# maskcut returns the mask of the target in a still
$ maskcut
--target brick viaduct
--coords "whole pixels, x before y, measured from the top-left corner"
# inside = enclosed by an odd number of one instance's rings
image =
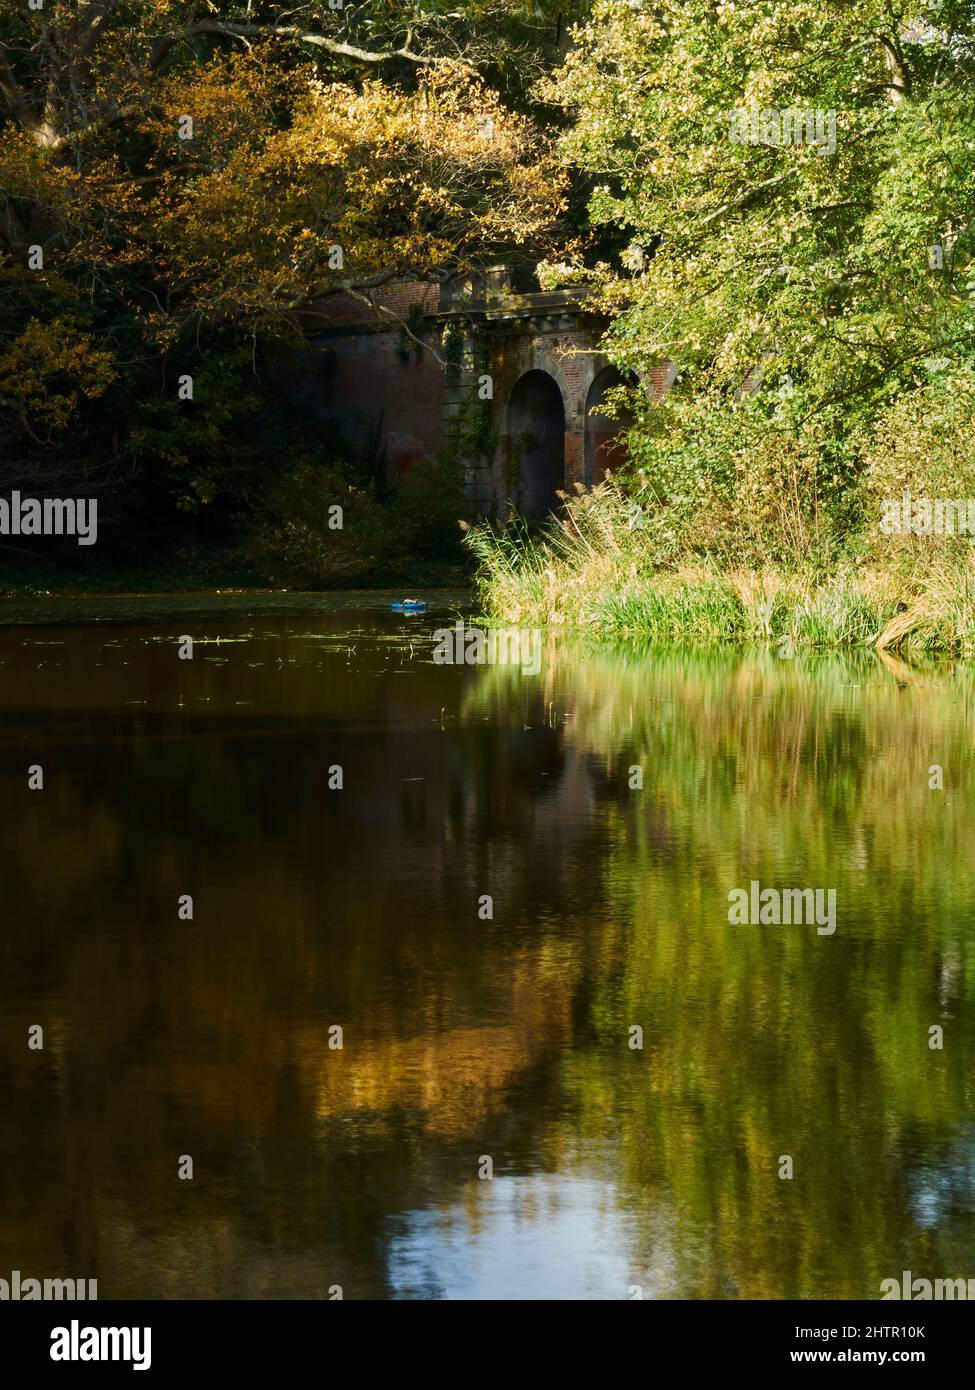
[[[509,273],[501,267],[443,285],[400,283],[385,289],[375,311],[351,296],[330,297],[315,320],[298,372],[288,373],[288,389],[323,427],[359,451],[381,458],[389,472],[402,475],[422,460],[436,458],[451,441],[465,467],[467,498],[474,509],[488,514],[502,512],[510,501],[525,515],[543,515],[555,505],[557,489],[597,482],[625,456],[618,435],[627,422],[598,412],[606,392],[623,379],[598,348],[606,323],[577,291],[512,294]],[[654,373],[645,388],[660,397],[671,383],[667,366]]]

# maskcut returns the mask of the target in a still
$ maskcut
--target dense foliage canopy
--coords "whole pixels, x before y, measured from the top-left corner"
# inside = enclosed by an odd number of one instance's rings
[[[782,430],[804,426],[843,436],[900,392],[971,360],[975,336],[973,225],[975,168],[975,12],[965,0],[763,0],[742,4],[697,0],[600,0],[548,91],[572,119],[563,152],[599,181],[589,206],[592,222],[617,227],[630,242],[629,253],[614,264],[576,268],[580,278],[594,279],[618,317],[613,335],[620,361],[642,372],[664,357],[678,365],[682,384],[673,396],[669,447],[682,428],[698,444],[700,429],[721,429],[730,409],[775,417]]]
[[[260,369],[265,348],[299,334],[310,306],[341,290],[364,295],[395,277],[438,278],[499,257],[533,264],[562,216],[565,178],[548,139],[533,118],[529,88],[557,53],[562,20],[552,7],[486,0],[406,6],[387,0],[344,5],[332,0],[295,8],[262,0],[20,0],[0,17],[0,472],[7,482],[138,477],[181,508],[198,509],[231,492],[240,501],[259,484],[264,460],[300,448],[291,426],[276,420]],[[176,384],[184,373],[194,377],[194,409],[180,399]]]
[[[769,501],[789,492],[835,538],[856,528],[865,463],[882,490],[889,453],[885,438],[907,427],[918,460],[930,455],[932,433],[958,432],[953,400],[969,398],[974,344],[975,14],[969,0],[322,0],[293,9],[275,0],[20,0],[0,17],[0,474],[7,480],[102,476],[139,480],[130,496],[192,512],[250,503],[267,485],[268,459],[311,459],[322,446],[277,410],[262,370],[269,350],[298,337],[330,295],[349,291],[368,299],[383,284],[400,277],[444,279],[456,272],[505,259],[545,284],[587,282],[612,317],[611,353],[644,386],[651,369],[668,359],[678,382],[665,405],[638,391],[631,453],[671,533],[704,498],[712,514],[744,510],[765,535]],[[206,409],[189,409],[176,384],[186,372]],[[904,481],[905,439],[891,471]]]

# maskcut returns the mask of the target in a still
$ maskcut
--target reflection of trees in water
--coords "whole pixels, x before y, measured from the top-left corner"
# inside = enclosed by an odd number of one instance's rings
[[[7,918],[31,929],[0,934],[0,970],[25,1024],[47,1019],[49,1050],[0,1072],[0,1097],[13,1121],[0,1132],[0,1160],[11,1179],[2,1230],[21,1267],[99,1275],[103,1292],[272,1294],[383,1293],[388,1224],[403,1213],[477,1198],[476,1155],[491,1152],[513,1172],[601,1172],[632,1216],[633,1279],[665,1262],[677,1294],[870,1294],[899,1267],[962,1275],[973,1225],[955,1197],[972,1057],[972,978],[970,678],[914,686],[873,664],[598,654],[550,639],[538,679],[501,667],[380,678],[310,671],[280,699],[276,718],[223,714],[187,727],[171,715],[97,718],[98,739],[48,742],[53,790],[7,814]],[[749,879],[838,887],[838,935],[728,927],[727,888]],[[193,1186],[175,1181],[176,1157],[189,1151],[198,1165]],[[342,802],[327,794],[327,766],[347,768]],[[175,899],[193,888],[195,922],[176,922]],[[929,763],[946,766],[946,796],[927,791]],[[927,1052],[927,1027],[945,1023],[946,1051]],[[775,1177],[780,1152],[796,1157],[794,1183]],[[477,919],[476,896],[493,892],[495,921]],[[629,1024],[646,1028],[645,1052],[626,1050]],[[346,1028],[343,1052],[326,1047],[331,1022]],[[644,791],[627,790],[627,768],[644,765]],[[307,717],[314,683],[323,711],[317,725]]]
[[[601,1135],[608,1114],[618,1117],[628,1201],[643,1215],[646,1259],[652,1259],[655,1213],[668,1208],[686,1238],[681,1265],[682,1289],[712,1296],[875,1296],[889,1271],[926,1261],[961,1275],[974,1230],[970,1204],[939,1199],[960,1185],[956,1135],[967,1120],[975,1026],[975,887],[970,874],[974,777],[970,754],[971,673],[894,673],[876,661],[779,662],[763,655],[584,654],[565,642],[546,652],[544,701],[561,715],[566,762],[590,760],[602,776],[599,817],[607,846],[601,867],[608,898],[583,983],[597,1045],[572,1053],[562,1076],[582,1105],[584,1133]],[[800,929],[731,928],[726,917],[728,889],[754,877],[766,884],[836,886],[841,923],[834,941]],[[497,709],[521,698],[518,675],[498,669],[486,674],[477,696]],[[620,1040],[631,1022],[646,1027],[646,1051],[621,1061]],[[939,1021],[951,1038],[941,1053],[928,1050],[928,1027]],[[928,767],[944,764],[948,796],[928,790]],[[776,1161],[783,1152],[795,1157],[796,1180],[779,1181]],[[628,768],[644,767],[644,791],[628,791]],[[923,1191],[928,1231],[919,1230],[918,1202]],[[926,1156],[928,1178],[916,1177],[918,1150]]]
[[[585,864],[567,865],[534,822],[531,801],[545,790],[540,770],[558,778],[558,750],[504,730],[476,727],[445,732],[431,715],[455,698],[430,669],[357,699],[347,689],[321,731],[304,718],[261,726],[259,718],[140,713],[141,735],[132,738],[131,718],[96,710],[85,716],[92,737],[50,741],[46,755],[57,768],[56,809],[29,803],[12,836],[11,916],[37,924],[33,935],[5,935],[0,956],[12,994],[47,1025],[51,1046],[41,1062],[58,1104],[38,1104],[26,1066],[15,1069],[17,1112],[32,1117],[34,1145],[8,1129],[0,1153],[24,1188],[3,1219],[10,1246],[59,1267],[79,1261],[102,1280],[102,1292],[193,1293],[323,1292],[334,1281],[353,1293],[383,1292],[383,1231],[391,1214],[462,1193],[484,1148],[527,1170],[543,1142],[544,1119],[530,1107],[504,1113],[512,1084],[545,1091],[571,1028],[572,986],[583,966],[573,923],[589,917],[599,888]],[[39,1150],[51,1156],[40,1212],[30,1175]],[[337,761],[347,770],[342,799],[327,796],[327,767]],[[175,1180],[176,1157],[192,1152],[198,1173],[192,1187]],[[477,894],[495,894],[497,920],[477,920]],[[192,889],[195,921],[177,922],[175,900]],[[342,1053],[326,1047],[331,1021],[347,1030]],[[463,673],[448,673],[459,698]]]

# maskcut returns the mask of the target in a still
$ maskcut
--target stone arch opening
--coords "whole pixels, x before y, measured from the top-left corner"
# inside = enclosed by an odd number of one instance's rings
[[[586,398],[585,415],[585,458],[584,481],[588,487],[603,480],[606,472],[614,473],[628,458],[625,435],[635,420],[631,411],[614,408],[612,416],[596,409],[605,405],[607,393],[617,387],[634,384],[632,378],[628,378],[612,365],[602,368],[594,378]]]
[[[541,517],[556,509],[560,503],[556,492],[565,487],[565,410],[561,390],[552,376],[542,370],[530,370],[519,379],[510,396],[507,413],[508,458],[512,500],[518,511],[528,517]]]

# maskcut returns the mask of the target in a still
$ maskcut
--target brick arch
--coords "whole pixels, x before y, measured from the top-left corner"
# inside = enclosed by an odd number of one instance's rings
[[[520,375],[509,393],[504,409],[503,432],[507,493],[517,510],[528,517],[542,517],[558,506],[557,493],[566,486],[565,455],[566,417],[564,389],[553,373],[542,367],[531,367]]]
[[[553,380],[561,395],[565,421],[569,422],[577,411],[576,393],[573,389],[573,383],[569,380],[563,364],[556,353],[549,348],[547,344],[543,344],[541,348],[531,353],[530,360],[531,365],[525,369],[542,372]]]
[[[500,342],[495,346],[498,354],[495,372],[503,387],[495,399],[494,423],[500,439],[495,475],[500,481],[508,476],[511,463],[511,441],[506,422],[508,401],[518,381],[529,372],[540,372],[552,379],[561,394],[564,417],[564,477],[560,486],[569,489],[584,479],[586,398],[594,375],[608,359],[592,351],[596,335],[590,330],[567,333],[564,329],[558,333],[538,332],[523,336],[513,344]],[[502,482],[500,492],[510,498]]]
[[[635,376],[623,373],[613,364],[608,362],[594,373],[587,392],[584,406],[585,460],[584,482],[589,486],[602,482],[607,472],[613,473],[625,462],[628,455],[623,434],[633,422],[633,415],[629,410],[609,416],[600,412],[608,392],[619,386],[637,385]]]
[[[457,452],[465,473],[465,492],[471,508],[494,515],[510,500],[511,441],[506,408],[520,378],[530,372],[545,373],[560,396],[563,418],[564,487],[569,490],[586,482],[586,406],[595,378],[609,363],[601,347],[609,321],[597,310],[589,308],[585,291],[568,289],[526,294],[515,292],[504,267],[493,267],[442,286],[406,282],[384,286],[373,309],[350,297],[330,297],[315,314],[305,361],[295,367],[281,359],[275,378],[296,405],[332,434],[384,461],[392,472],[407,472],[419,463],[435,460],[447,449]],[[643,381],[649,395],[662,396],[667,389],[666,363]],[[422,330],[407,337],[401,325],[418,309]]]

